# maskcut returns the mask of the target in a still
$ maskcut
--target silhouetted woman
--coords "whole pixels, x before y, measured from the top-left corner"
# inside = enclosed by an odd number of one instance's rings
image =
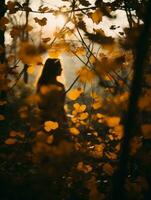
[[[45,63],[43,68],[42,73],[38,81],[37,86],[37,94],[39,95],[40,99],[38,106],[39,106],[41,113],[41,122],[49,121],[49,120],[58,122],[60,127],[61,126],[63,127],[66,123],[66,117],[64,109],[65,97],[65,92],[64,85],[58,81],[57,80],[57,76],[60,76],[62,71],[61,64],[59,59],[52,59],[48,58]]]

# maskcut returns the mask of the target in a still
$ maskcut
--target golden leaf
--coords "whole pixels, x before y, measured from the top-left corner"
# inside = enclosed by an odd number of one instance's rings
[[[35,69],[35,67],[36,66],[33,65],[29,66],[27,70],[28,74],[33,74]]]
[[[23,139],[24,137],[25,139],[25,135],[24,132],[17,132],[17,136]]]
[[[15,131],[10,131],[9,136],[12,137],[16,137],[18,133]]]
[[[9,138],[5,140],[5,144],[10,145],[12,145],[16,143],[17,141],[17,140],[13,138]]]
[[[85,165],[82,161],[78,163],[77,168],[78,171],[83,171],[81,172],[87,173],[91,172],[93,168],[92,167],[92,166],[86,164]]]
[[[133,155],[137,153],[138,149],[142,146],[142,142],[141,138],[140,138],[136,136],[132,138],[130,144],[130,155]]]
[[[122,125],[118,125],[114,127],[112,134],[113,135],[115,139],[119,140],[123,138],[124,134],[124,127]]]
[[[96,110],[100,108],[101,108],[102,104],[102,102],[98,101],[97,101],[93,103],[92,106],[94,110]]]
[[[36,65],[37,63],[41,63],[42,61],[42,59],[39,48],[28,42],[21,42],[19,48],[20,46],[18,54],[19,60],[20,58],[22,62],[26,64],[32,65]]]
[[[106,117],[105,120],[106,124],[110,127],[114,127],[118,125],[119,125],[120,121],[120,117],[115,117],[117,116],[113,117]]]
[[[104,152],[105,145],[103,144],[96,144],[95,146],[94,144],[94,149],[90,151],[90,155],[95,158],[101,158],[103,156]]]
[[[73,135],[79,135],[80,133],[80,132],[77,128],[73,127],[71,128],[69,128],[70,133]]]
[[[107,175],[112,176],[114,172],[114,169],[111,164],[107,163],[106,162],[103,166],[103,170]]]
[[[70,100],[76,100],[83,92],[84,91],[80,88],[75,88],[77,89],[73,89],[69,91],[67,95]]]
[[[100,113],[95,114],[98,116],[96,117],[100,119],[104,118],[104,115]]]
[[[85,104],[81,104],[81,106],[79,103],[75,103],[73,106],[77,113],[78,112],[82,112],[86,110],[86,105]]]
[[[63,51],[57,50],[53,50],[53,49],[48,52],[50,58],[58,58],[62,52]]]
[[[85,55],[86,53],[86,51],[84,47],[79,47],[74,51],[76,55]]]
[[[99,24],[102,20],[102,14],[100,10],[101,9],[96,9],[94,13],[91,14],[91,17],[94,23]]]
[[[28,25],[25,27],[25,31],[29,31],[33,30],[33,27],[31,25]]]
[[[120,143],[115,146],[115,151],[118,153],[121,149],[121,144]]]
[[[6,105],[7,103],[6,99],[5,101],[0,101],[0,106]]]
[[[96,63],[97,58],[93,55],[91,55],[89,59],[90,63],[92,64]]]
[[[79,80],[81,81],[79,82],[86,83],[91,83],[95,76],[94,72],[89,70],[86,66],[82,66],[84,67],[81,67],[81,69],[77,71],[77,75],[80,76]]]
[[[24,132],[18,131],[10,131],[9,136],[12,137],[17,137],[17,136],[23,139],[24,137],[25,139],[25,135]]]
[[[18,111],[20,116],[20,118],[22,118],[23,119],[28,117],[28,107],[27,106],[24,106],[20,107]]]
[[[5,120],[5,116],[1,114],[0,115],[0,121],[1,121]]]
[[[108,152],[104,154],[108,157],[108,158],[112,160],[116,160],[117,158],[117,154],[113,152]]]
[[[82,120],[84,120],[88,118],[89,114],[87,112],[83,112],[85,113],[81,113],[79,116],[79,119]]]
[[[146,93],[142,96],[140,98],[138,102],[138,105],[141,110],[151,111],[151,105],[150,107],[151,103],[151,89],[148,89],[144,92]]]
[[[48,132],[50,132],[52,130],[56,130],[59,126],[58,122],[51,121],[48,121],[44,122],[44,130]]]
[[[151,139],[151,124],[145,124],[141,126],[141,128],[143,135],[145,139]]]
[[[48,144],[52,144],[54,140],[54,136],[53,135],[49,135],[51,136],[48,136],[46,141]]]

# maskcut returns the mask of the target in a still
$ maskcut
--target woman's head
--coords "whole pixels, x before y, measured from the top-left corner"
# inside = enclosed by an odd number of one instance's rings
[[[54,59],[48,58],[45,63],[43,69],[42,74],[46,74],[50,77],[55,77],[61,75],[62,67],[61,69],[61,64],[59,59]]]
[[[48,58],[45,63],[43,68],[42,73],[38,81],[38,88],[40,85],[52,83],[50,82],[53,81],[56,77],[61,75],[62,67],[61,69],[61,64],[59,59],[54,59]]]

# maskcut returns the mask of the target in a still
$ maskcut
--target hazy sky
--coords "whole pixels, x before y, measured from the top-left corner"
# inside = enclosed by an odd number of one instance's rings
[[[91,28],[96,28],[101,27],[108,36],[117,37],[119,36],[119,32],[121,32],[124,27],[129,25],[128,24],[127,19],[124,11],[117,11],[114,13],[117,17],[114,19],[110,19],[104,16],[102,21],[99,25],[93,24],[91,19],[89,18],[86,19],[87,25]],[[69,87],[72,82],[76,77],[76,75],[75,71],[77,71],[77,69],[83,65],[75,56],[68,55],[67,53],[66,53],[61,56],[61,60],[63,68],[63,76],[66,78],[62,78],[62,80],[66,80],[65,83],[67,88]],[[52,14],[44,14],[30,13],[30,18],[32,18],[36,17],[41,18],[46,17],[47,19],[47,25],[43,27],[42,31],[43,35],[43,37],[52,37],[53,33],[56,29],[56,26],[61,28],[64,24],[64,22],[63,18],[59,16],[61,18],[56,19]],[[45,0],[43,4],[43,6],[53,7],[56,8],[60,5],[62,4],[61,2],[63,1],[59,0]],[[38,10],[41,0],[31,0],[30,3],[30,7],[34,10]],[[36,35],[38,42],[38,36],[39,38],[41,33],[40,30],[40,26],[35,24],[30,21],[31,25],[34,24],[35,28],[34,29],[34,33],[32,33]],[[39,69],[37,66],[37,69],[30,79],[30,82],[35,82],[35,75],[36,77],[38,73],[39,75]],[[110,25],[120,26],[121,27],[116,30],[110,30]],[[8,34],[6,34],[7,41],[9,44],[9,38]],[[95,2],[95,0],[90,0],[91,4]],[[46,59],[48,55],[44,55],[44,59]]]

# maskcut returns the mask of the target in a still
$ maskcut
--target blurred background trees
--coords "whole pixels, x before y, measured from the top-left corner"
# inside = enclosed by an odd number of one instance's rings
[[[45,0],[41,1],[24,0],[12,1],[0,1],[1,12],[0,17],[0,80],[1,100],[0,102],[1,110],[0,118],[4,135],[2,139],[2,147],[28,143],[31,139],[27,133],[32,132],[36,140],[39,141],[38,131],[35,127],[34,121],[37,116],[35,105],[36,100],[34,83],[39,75],[44,62],[47,57],[56,58],[60,58],[62,62],[65,73],[64,78],[66,85],[66,107],[69,125],[69,132],[77,154],[80,155],[76,161],[73,161],[74,165],[71,171],[75,173],[75,164],[77,171],[86,175],[84,187],[89,189],[89,199],[138,199],[138,192],[141,200],[149,197],[149,186],[151,179],[148,166],[150,162],[149,158],[151,151],[149,146],[151,137],[150,112],[151,81],[150,78],[150,40],[151,18],[150,14],[151,4],[149,0],[118,0],[114,1],[102,0],[63,0],[58,2]],[[57,149],[44,145],[44,154],[50,153],[52,156],[65,155],[54,153]],[[42,140],[46,139],[46,143],[50,145],[53,144],[53,138],[51,132],[48,131]],[[70,176],[65,180],[72,185],[73,184],[72,192],[78,188],[75,181],[67,180]],[[33,149],[32,154],[36,157],[38,150]],[[105,181],[107,182],[108,189],[104,189]],[[78,199],[84,199],[84,195]],[[79,176],[77,181],[81,181]],[[44,125],[44,131],[47,132]],[[60,151],[63,151],[59,145]],[[108,192],[112,194],[109,197]],[[86,155],[81,158],[82,154]]]

